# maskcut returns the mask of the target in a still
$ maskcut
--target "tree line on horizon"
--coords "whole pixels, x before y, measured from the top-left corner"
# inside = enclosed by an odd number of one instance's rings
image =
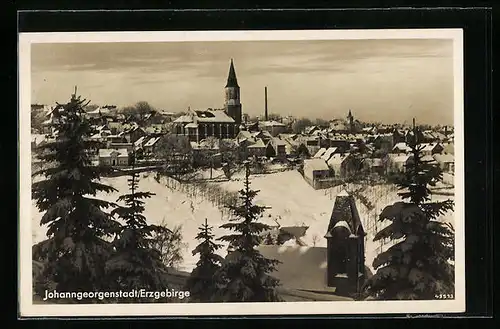
[[[42,296],[45,290],[71,291],[122,290],[141,287],[155,292],[170,287],[168,272],[155,236],[173,233],[162,225],[150,225],[144,214],[145,200],[152,197],[153,193],[140,191],[138,187],[139,175],[132,172],[128,180],[129,190],[114,203],[95,198],[98,192],[105,193],[118,192],[114,188],[101,182],[100,178],[108,169],[92,166],[87,151],[99,146],[88,138],[93,132],[93,128],[83,115],[86,101],[74,93],[68,103],[61,107],[61,120],[53,125],[58,131],[57,138],[40,146],[44,151],[40,156],[42,160],[56,164],[32,174],[43,178],[32,185],[32,194],[38,208],[43,214],[39,225],[47,225],[47,239],[33,246],[33,268],[39,269],[33,280],[35,295]],[[454,208],[451,200],[440,202],[430,200],[431,193],[429,187],[442,179],[442,172],[434,165],[423,160],[422,150],[416,138],[410,145],[414,160],[397,182],[402,201],[386,207],[380,214],[380,221],[388,220],[392,223],[376,234],[375,240],[388,239],[398,242],[376,257],[373,264],[377,271],[364,287],[362,296],[383,300],[394,299],[432,299],[439,294],[454,294],[454,236],[453,227],[440,222],[438,216]],[[192,252],[199,255],[199,260],[184,287],[191,292],[190,302],[207,302],[282,301],[279,291],[280,281],[271,275],[280,263],[276,260],[265,258],[256,248],[262,241],[260,234],[271,228],[258,221],[265,207],[255,205],[254,200],[259,191],[251,190],[249,165],[245,163],[246,173],[243,187],[239,192],[239,203],[230,207],[232,218],[220,227],[232,232],[216,239],[229,244],[228,255],[223,258],[216,253],[223,246],[217,242],[207,221],[200,227],[196,239],[200,242]],[[126,299],[107,302],[130,302],[135,300]]]

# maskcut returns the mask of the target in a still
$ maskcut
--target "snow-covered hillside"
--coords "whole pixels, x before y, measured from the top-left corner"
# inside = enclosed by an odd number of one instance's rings
[[[251,176],[251,189],[261,190],[255,200],[258,204],[270,207],[265,213],[262,220],[269,225],[276,225],[276,221],[283,226],[305,225],[310,227],[302,240],[311,246],[321,246],[326,247],[326,239],[324,238],[335,199],[341,188],[334,188],[326,190],[315,190],[305,182],[298,171],[286,171],[273,174]],[[187,245],[184,251],[184,262],[180,269],[190,271],[195,265],[197,258],[190,253],[197,243],[194,239],[198,228],[207,217],[210,225],[214,226],[214,235],[219,236],[225,233],[219,226],[227,220],[227,215],[223,214],[215,205],[199,196],[191,197],[178,190],[167,187],[164,182],[155,181],[153,174],[141,174],[140,189],[157,194],[147,201],[145,215],[153,224],[159,224],[165,219],[170,227],[182,225],[183,238]],[[375,220],[383,207],[399,200],[396,188],[387,186],[377,186],[368,188],[361,193],[376,206],[370,212],[361,202],[357,201],[357,206],[367,234],[366,241],[366,263],[370,268],[373,259],[383,246],[378,242],[373,242],[373,236],[383,225]],[[121,192],[98,196],[110,201],[115,201],[119,195],[127,191],[127,176],[103,179],[103,183],[110,184]],[[33,201],[32,212],[32,221],[33,243],[39,242],[45,238],[46,227],[39,227],[40,215]],[[242,174],[236,174],[232,181],[213,183],[230,191],[239,191],[243,186]],[[442,219],[453,223],[453,214],[449,213]],[[450,198],[446,196],[434,196],[435,200]]]

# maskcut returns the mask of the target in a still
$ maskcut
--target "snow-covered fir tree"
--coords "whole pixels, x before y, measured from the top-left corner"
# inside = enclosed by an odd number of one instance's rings
[[[44,265],[39,276],[44,282],[35,283],[35,293],[43,293],[44,289],[55,289],[61,291],[93,291],[107,287],[104,278],[105,262],[112,250],[110,241],[119,224],[105,210],[113,205],[95,197],[98,192],[112,193],[115,189],[98,181],[104,170],[91,165],[90,153],[97,151],[99,145],[88,138],[94,133],[91,125],[84,117],[85,100],[77,97],[76,89],[69,102],[63,105],[59,104],[54,110],[52,127],[56,135],[55,140],[45,142],[37,151],[41,160],[51,166],[32,174],[40,179],[32,184],[32,196],[39,210],[44,213],[39,224],[48,226],[47,239],[33,246],[33,260]]]
[[[453,210],[454,204],[453,200],[440,201],[431,201],[431,192],[429,188],[442,179],[442,172],[438,166],[423,159],[422,147],[417,137],[410,140],[409,145],[413,159],[404,172],[398,179],[399,194],[403,201],[390,205],[383,209],[379,217],[380,221],[390,221],[391,223],[376,234],[374,240],[389,239],[397,242],[374,259],[373,266],[377,270],[373,277],[368,280],[366,286],[368,294],[376,299],[433,299],[441,295],[454,295],[454,231],[451,225],[440,221],[440,216],[449,211]],[[419,136],[414,127],[414,136]]]
[[[119,229],[113,242],[114,252],[106,264],[106,273],[112,287],[117,290],[128,290],[140,287],[149,291],[161,291],[168,287],[166,277],[167,269],[162,261],[160,252],[153,247],[154,243],[153,235],[160,232],[164,232],[169,230],[162,226],[148,224],[146,217],[143,215],[145,200],[151,197],[155,193],[138,191],[139,174],[132,169],[128,183],[130,192],[119,197],[117,202],[124,204],[115,208],[111,213],[121,219],[125,223]],[[127,301],[135,301],[128,297]]]
[[[223,258],[215,252],[223,246],[214,242],[214,236],[212,232],[213,227],[209,226],[205,218],[205,223],[199,228],[199,232],[196,237],[200,242],[193,251],[193,255],[199,254],[199,260],[196,265],[186,283],[186,290],[190,292],[190,301],[195,302],[208,302],[212,301],[215,291],[215,283],[214,278],[215,274],[219,269],[223,259]]]
[[[262,232],[271,229],[267,224],[257,222],[266,207],[256,205],[253,200],[259,191],[250,189],[250,178],[249,163],[245,162],[246,171],[244,189],[239,191],[240,202],[235,206],[230,206],[233,216],[228,223],[221,225],[221,227],[236,232],[223,236],[218,239],[229,243],[231,250],[224,260],[219,271],[216,275],[217,289],[215,296],[215,301],[232,302],[267,302],[282,301],[276,290],[280,281],[270,275],[275,269],[279,261],[265,258],[256,248],[262,240],[260,236]]]

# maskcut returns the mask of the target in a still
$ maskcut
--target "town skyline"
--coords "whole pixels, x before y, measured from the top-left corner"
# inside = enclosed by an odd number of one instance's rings
[[[120,107],[132,105],[139,101],[146,101],[158,109],[173,112],[185,111],[189,107],[193,109],[223,108],[225,83],[232,58],[241,91],[242,112],[251,116],[264,115],[264,88],[268,87],[268,105],[270,114],[328,120],[345,117],[349,109],[361,122],[410,123],[413,117],[423,124],[453,124],[453,90],[452,41],[422,39],[418,40],[373,40],[202,42],[74,44],[32,44],[32,103],[49,105],[65,101],[77,85],[82,96],[99,105],[111,104]]]

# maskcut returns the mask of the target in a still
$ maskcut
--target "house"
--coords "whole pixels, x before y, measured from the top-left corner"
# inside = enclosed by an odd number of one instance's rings
[[[269,132],[273,137],[275,137],[283,133],[287,130],[287,126],[284,124],[276,121],[270,120],[272,121],[260,121],[258,124],[260,130]]]
[[[320,138],[317,136],[301,136],[296,140],[304,144],[308,150],[309,155],[310,154],[316,154],[319,150],[321,148],[319,145]]]
[[[349,295],[355,293],[360,292],[367,275],[367,270],[365,264],[365,249],[364,240],[366,235],[353,197],[343,190],[336,197],[325,238],[327,239],[327,285],[330,287],[336,287],[336,292],[341,295]]]
[[[122,122],[109,122],[108,125],[108,127],[112,134],[117,134],[124,131],[124,127]]]
[[[412,161],[413,157],[412,155],[404,154],[398,153],[400,154],[388,154],[387,159],[388,166],[387,167],[387,171],[390,172],[402,172],[406,171],[407,164],[408,166],[411,161]]]
[[[338,177],[342,178],[347,176],[353,172],[354,170],[351,154],[347,153],[339,154],[338,153],[332,155],[326,163],[333,172],[334,177]]]
[[[31,134],[31,148],[33,149],[42,144],[47,140],[47,138],[45,134]]]
[[[143,146],[144,153],[149,154],[153,154],[155,150],[155,146],[160,139],[160,137],[151,137]]]
[[[455,163],[454,156],[455,155],[446,153],[447,154],[434,154],[433,157],[439,165],[441,169],[443,172],[452,173],[454,172],[454,165]]]
[[[443,150],[442,153],[446,154],[450,154],[454,155],[455,151],[455,146],[453,142],[448,142],[450,143],[446,143],[440,144],[443,146]]]
[[[135,150],[142,149],[144,144],[147,142],[148,138],[146,136],[142,136],[133,143],[134,147]]]
[[[144,132],[145,131],[147,135],[152,136],[157,136],[166,133],[166,128],[164,125],[160,124],[150,124],[144,128]]]
[[[432,155],[427,154],[421,157],[421,161],[432,165],[438,165],[438,163]]]
[[[383,159],[381,158],[368,158],[363,161],[363,166],[369,170],[370,172],[380,174],[378,175],[383,175],[385,172],[385,164]]]
[[[107,141],[107,148],[110,149],[125,149],[130,153],[132,153],[134,150],[134,144],[132,143],[116,143]]]
[[[398,154],[399,153],[407,153],[411,151],[411,149],[407,144],[406,142],[400,142],[396,144],[395,144],[391,152],[394,153]]]
[[[268,144],[268,146],[270,145],[272,149],[272,153],[271,157],[274,157],[278,159],[282,160],[286,159],[286,143],[282,140],[278,138],[272,138]]]
[[[336,147],[330,147],[320,156],[321,158],[328,162],[328,161],[338,150],[338,148]]]
[[[102,166],[125,166],[129,165],[129,152],[125,149],[99,149],[98,157],[99,165]]]
[[[309,151],[305,145],[301,142],[295,139],[291,138],[280,137],[281,141],[282,139],[285,144],[285,148],[286,154],[288,156],[306,157],[309,157]]]
[[[121,134],[126,140],[129,143],[133,143],[143,136],[146,136],[146,132],[141,128],[134,124],[130,124],[132,125],[124,126],[124,129]]]
[[[379,150],[383,150],[387,152],[389,152],[394,146],[394,136],[391,134],[378,134],[380,135],[375,135],[375,137],[372,142],[374,147]]]
[[[330,169],[327,164],[326,161],[320,158],[314,158],[310,159],[305,159],[304,162],[303,174],[305,179],[311,186],[315,187],[317,184],[316,182],[319,180],[328,178],[330,175]]]
[[[425,155],[433,155],[439,153],[441,153],[444,149],[444,147],[439,143],[422,143],[424,144],[420,144],[422,149],[422,153]]]
[[[325,148],[321,148],[314,154],[313,158],[321,158],[325,153],[327,149]]]
[[[375,126],[368,126],[370,127],[365,127],[361,129],[362,133],[370,135],[374,135],[378,133],[377,127]]]
[[[337,152],[341,152],[344,153],[350,150],[350,143],[346,136],[345,135],[341,136],[338,135],[328,139],[328,147],[335,147],[337,148]]]
[[[306,135],[310,135],[314,134],[314,133],[319,131],[321,129],[317,126],[310,126],[305,128],[304,132]]]
[[[257,138],[252,141],[253,140],[249,140],[246,147],[246,156],[245,158],[257,156],[258,157],[262,157],[266,155],[266,151],[267,149],[265,144],[261,138]]]

